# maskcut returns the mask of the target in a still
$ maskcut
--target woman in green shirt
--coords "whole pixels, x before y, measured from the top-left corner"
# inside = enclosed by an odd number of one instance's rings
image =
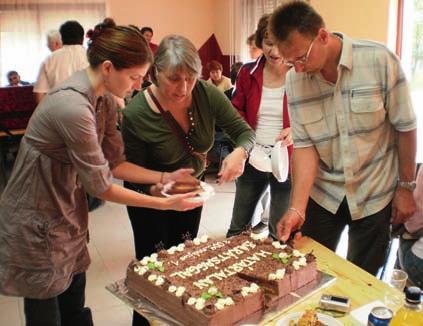
[[[247,155],[254,143],[255,134],[239,115],[224,94],[215,87],[199,79],[202,67],[198,52],[190,41],[182,36],[170,35],[163,39],[156,53],[152,73],[153,85],[136,95],[124,110],[123,127],[122,132],[125,145],[125,152],[129,161],[143,167],[160,171],[171,171],[183,167],[194,168],[194,177],[201,178],[205,168],[205,156],[212,146],[214,141],[215,125],[221,128],[236,142],[236,147],[232,153],[226,157],[218,174],[220,183],[233,180],[242,174]],[[201,214],[201,207],[185,212],[168,211],[164,214],[156,209],[142,209],[128,206],[128,212],[133,228],[137,259],[141,259],[161,248],[168,248],[184,241],[187,236],[193,237],[197,235]],[[176,121],[181,134],[179,139],[160,112],[159,107],[172,115],[172,120]],[[149,193],[155,193],[155,186],[131,184],[127,183],[128,188]],[[140,316],[135,313],[133,325],[144,325],[149,324]]]

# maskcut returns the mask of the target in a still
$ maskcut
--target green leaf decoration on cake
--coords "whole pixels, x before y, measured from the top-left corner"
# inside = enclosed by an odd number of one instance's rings
[[[153,262],[149,262],[147,265],[148,269],[151,270],[156,270],[163,273],[165,269],[164,268],[163,264],[161,263]]]
[[[149,262],[147,265],[148,269],[150,270],[155,269],[155,264],[153,262]]]
[[[272,256],[272,258],[277,260],[284,264],[288,264],[289,260],[292,256],[293,255],[289,255],[285,257],[281,258],[279,255],[279,253],[273,253]]]
[[[212,295],[206,292],[204,292],[201,294],[201,298],[204,298],[202,299],[207,300],[211,298],[212,296]]]
[[[223,296],[222,292],[218,291],[218,289],[213,285],[206,291],[208,292],[204,292],[201,294],[201,298],[204,298],[202,299],[207,300],[213,297],[218,298],[216,299],[223,298]]]

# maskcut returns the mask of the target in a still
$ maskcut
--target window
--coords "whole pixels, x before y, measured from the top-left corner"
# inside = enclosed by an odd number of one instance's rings
[[[40,1],[24,0],[11,1],[0,1],[0,66],[1,86],[7,85],[7,80],[6,75],[9,70],[16,70],[20,75],[22,80],[32,82],[36,80],[39,68],[42,62],[49,53],[46,42],[46,35],[49,30],[58,29],[62,23],[68,20],[76,20],[83,26],[85,31],[91,28],[103,20],[105,16],[105,5],[104,0],[89,0],[91,1],[75,0],[71,1],[65,0],[55,0],[54,3],[49,0]]]
[[[417,156],[416,158],[418,163],[423,163],[423,111],[420,104],[423,103],[423,0],[398,0],[398,9],[400,26],[398,26],[398,33],[397,52],[401,57],[402,64],[410,86],[411,95],[415,112],[417,116]]]

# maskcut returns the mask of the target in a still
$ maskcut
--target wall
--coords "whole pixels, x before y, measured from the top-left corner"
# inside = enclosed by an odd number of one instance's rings
[[[117,23],[132,24],[139,26],[148,25],[154,29],[154,40],[157,44],[163,36],[172,33],[177,33],[187,36],[198,48],[204,43],[213,32],[214,32],[224,54],[231,54],[232,51],[239,52],[239,47],[236,40],[230,38],[231,34],[239,35],[239,7],[240,0],[119,0],[106,0],[106,6],[107,14],[113,17]],[[322,14],[330,30],[341,31],[355,38],[371,39],[386,43],[388,38],[389,5],[391,0],[311,0],[311,4]]]
[[[215,0],[135,0],[106,0],[106,14],[113,17],[118,24],[133,24],[140,27],[145,26],[149,26],[153,28],[154,32],[153,42],[159,43],[163,36],[173,33],[183,35],[187,37],[193,42],[196,47],[200,47],[210,36],[215,30],[215,20],[216,11]]]
[[[311,3],[324,18],[327,26],[330,30],[343,32],[355,38],[370,39],[382,42],[386,44],[388,40],[388,27],[390,0],[311,0]]]

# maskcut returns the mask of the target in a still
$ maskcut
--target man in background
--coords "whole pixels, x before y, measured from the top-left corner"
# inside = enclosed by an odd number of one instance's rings
[[[61,35],[59,31],[57,30],[50,30],[47,34],[47,45],[50,51],[53,52],[59,49],[63,46],[62,41]]]
[[[153,43],[152,42],[153,34],[153,30],[151,27],[145,26],[140,29],[141,33],[149,43],[151,49],[154,55],[156,53],[158,46],[157,44]]]
[[[20,76],[17,71],[10,71],[7,73],[7,77],[9,84],[7,85],[8,87],[23,86],[30,85],[30,83],[25,81],[21,81]]]
[[[401,224],[413,214],[416,208],[412,191],[415,186],[416,118],[412,107],[408,86],[398,57],[378,42],[351,39],[342,33],[333,33],[326,29],[323,18],[305,1],[294,1],[281,6],[271,15],[270,30],[274,36],[286,65],[293,67],[286,76],[286,90],[288,99],[294,148],[292,163],[292,189],[289,209],[278,222],[278,238],[286,242],[290,233],[300,227],[303,234],[309,236],[334,251],[345,226],[349,225],[349,242],[347,259],[370,273],[375,274],[384,263],[389,242],[390,224]]]
[[[34,87],[34,91],[38,104],[47,93],[74,73],[87,67],[88,65],[85,48],[82,46],[84,37],[84,28],[76,21],[67,21],[61,25],[59,31],[62,39],[63,47],[51,53],[41,65],[38,77]]]

